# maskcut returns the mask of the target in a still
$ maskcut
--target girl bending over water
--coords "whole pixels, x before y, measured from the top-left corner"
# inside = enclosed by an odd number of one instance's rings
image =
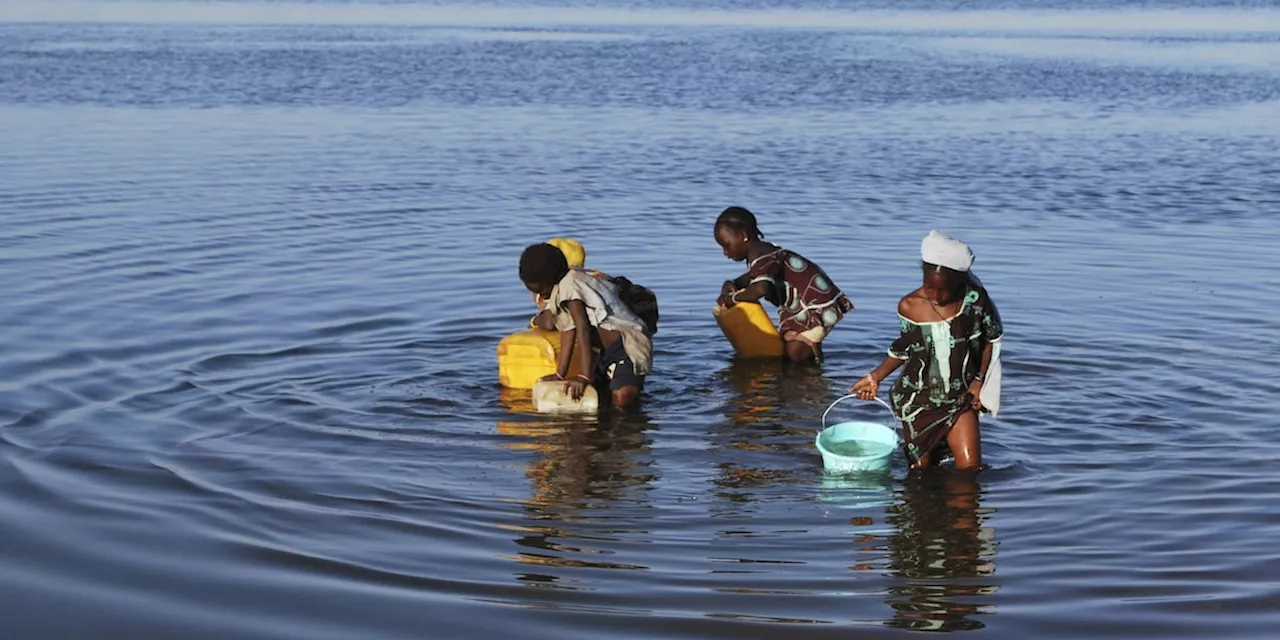
[[[735,261],[748,263],[746,274],[723,284],[718,303],[727,308],[741,302],[755,302],[764,297],[779,308],[779,331],[783,337],[787,356],[793,362],[813,360],[821,361],[821,343],[840,319],[854,307],[849,300],[818,265],[793,252],[764,241],[753,214],[743,207],[729,207],[720,214],[714,228],[714,235],[725,256]]]

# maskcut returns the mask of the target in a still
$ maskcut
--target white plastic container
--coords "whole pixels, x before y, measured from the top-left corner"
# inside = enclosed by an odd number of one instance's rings
[[[551,381],[540,381],[534,384],[532,391],[532,399],[536,410],[541,413],[563,413],[594,414],[598,412],[599,406],[598,392],[591,386],[586,387],[581,398],[577,401],[573,400],[568,390],[568,385],[565,381],[555,380]]]

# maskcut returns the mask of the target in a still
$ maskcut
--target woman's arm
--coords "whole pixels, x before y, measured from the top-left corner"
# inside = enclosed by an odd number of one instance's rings
[[[986,289],[979,289],[985,302],[983,306],[984,314],[980,320],[980,326],[985,343],[982,353],[978,374],[969,386],[973,409],[978,412],[982,409],[981,398],[981,392],[994,357],[995,345],[1002,337],[1003,329],[999,313],[994,303],[987,294]]]
[[[878,393],[878,387],[883,380],[905,362],[905,351],[910,342],[911,337],[904,325],[903,332],[889,348],[889,355],[874,369],[850,387],[850,393],[856,393],[861,399],[873,399]],[[898,312],[901,316],[909,318],[914,316],[917,290],[900,299],[898,306]],[[896,354],[904,354],[901,358]]]
[[[981,365],[977,379],[980,381],[984,381],[993,356],[994,348],[994,343],[988,341],[985,346],[981,359]]]
[[[994,343],[988,341],[985,346],[982,353],[980,367],[978,374],[968,387],[968,391],[971,396],[972,407],[976,411],[980,411],[982,407],[980,396],[983,385],[985,381],[987,372],[990,365],[994,350]]]
[[[904,361],[891,356],[887,356],[882,363],[850,387],[849,391],[858,395],[860,399],[868,400],[874,398],[878,393],[878,388],[883,379],[889,375],[901,365]]]

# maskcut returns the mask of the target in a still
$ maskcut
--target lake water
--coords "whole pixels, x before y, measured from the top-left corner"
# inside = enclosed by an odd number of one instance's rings
[[[0,602],[6,637],[433,638],[644,638],[903,637],[916,629],[994,638],[1264,638],[1280,625],[1280,438],[1280,275],[1280,11],[1268,2],[737,2],[526,4],[7,1],[0,11]],[[1006,325],[1002,415],[982,423],[985,469],[975,480],[944,472],[908,476],[899,454],[885,480],[825,478],[813,440],[823,410],[880,359],[896,332],[895,301],[918,284],[918,241],[933,227],[967,240]],[[495,346],[533,311],[515,268],[522,247],[558,234],[583,240],[590,265],[655,289],[663,312],[642,412],[591,420],[538,416],[527,395],[497,385]],[[767,237],[820,263],[858,306],[832,333],[821,369],[735,361],[710,312],[721,282],[740,273],[712,240],[712,220],[730,203],[754,209]],[[890,421],[878,404],[850,402],[831,417]]]

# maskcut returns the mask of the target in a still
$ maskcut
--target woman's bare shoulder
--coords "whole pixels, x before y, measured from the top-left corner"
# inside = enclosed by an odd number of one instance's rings
[[[926,315],[927,303],[919,288],[906,295],[901,298],[898,304],[898,314],[910,320],[917,322],[923,321]]]

